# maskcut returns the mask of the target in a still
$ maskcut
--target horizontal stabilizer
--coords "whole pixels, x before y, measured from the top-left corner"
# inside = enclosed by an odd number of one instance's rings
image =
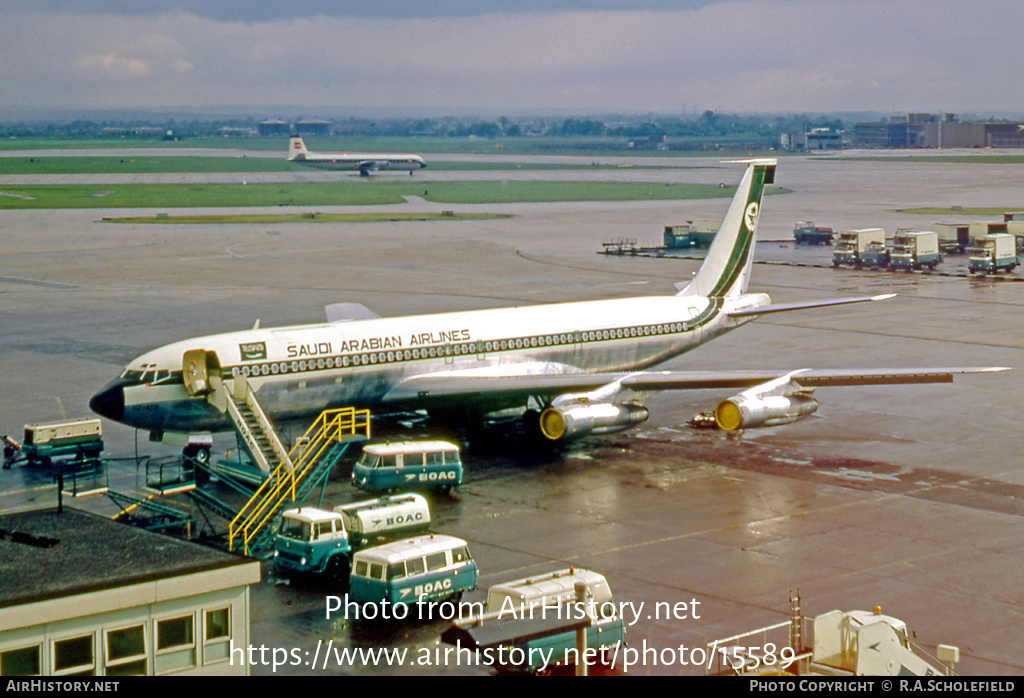
[[[894,293],[865,297],[859,297],[818,301],[801,302],[782,304],[778,304],[740,309],[726,312],[728,316],[733,317],[758,316],[773,313],[817,308],[884,300],[895,297]]]
[[[357,320],[375,319],[381,317],[362,304],[356,303],[338,303],[325,306],[325,311],[327,322],[345,322]]]

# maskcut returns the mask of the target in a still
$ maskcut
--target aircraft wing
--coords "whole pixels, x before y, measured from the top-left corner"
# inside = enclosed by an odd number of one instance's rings
[[[325,314],[328,322],[345,322],[357,320],[373,319],[381,317],[379,315],[360,303],[337,303],[325,306]]]
[[[402,402],[488,399],[532,396],[557,396],[565,393],[591,391],[618,382],[621,387],[637,393],[649,393],[667,390],[733,389],[751,388],[788,375],[803,388],[812,389],[818,387],[952,382],[956,375],[1010,370],[1003,367],[978,367],[871,369],[740,370],[734,371],[677,371],[614,373],[585,373],[571,367],[552,364],[516,367],[514,371],[457,371],[416,376],[405,379],[385,396],[385,402]]]

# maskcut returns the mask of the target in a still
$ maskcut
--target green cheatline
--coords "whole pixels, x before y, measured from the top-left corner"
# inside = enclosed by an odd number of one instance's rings
[[[102,222],[142,224],[273,224],[296,223],[354,223],[369,222],[457,220],[489,220],[515,217],[509,214],[469,213],[444,212],[430,213],[328,213],[308,212],[304,213],[203,215],[175,216],[160,214],[154,216],[120,217],[103,217]]]
[[[471,204],[710,199],[731,197],[736,188],[714,185],[629,182],[505,181],[465,181],[441,182],[389,181],[375,178],[352,178],[346,182],[224,184],[17,185],[0,187],[0,209],[176,208],[297,206],[308,207],[401,204],[406,196],[418,197],[440,204]],[[776,188],[771,193],[780,193],[787,190]]]
[[[900,209],[893,210],[897,213],[929,215],[956,216],[1002,216],[1005,212],[1024,211],[1024,206],[1006,206],[1003,207],[927,207]]]

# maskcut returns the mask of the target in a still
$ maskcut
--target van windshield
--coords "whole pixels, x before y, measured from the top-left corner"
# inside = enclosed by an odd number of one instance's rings
[[[283,517],[281,521],[279,532],[281,536],[307,542],[310,540],[310,525],[306,522],[287,517]]]
[[[357,464],[358,465],[363,467],[370,468],[375,467],[378,457],[377,455],[366,452],[363,452],[362,456]]]

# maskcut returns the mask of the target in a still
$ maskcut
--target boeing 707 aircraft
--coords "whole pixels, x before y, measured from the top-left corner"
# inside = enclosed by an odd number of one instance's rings
[[[373,171],[394,170],[414,172],[427,166],[420,156],[412,154],[339,153],[335,154],[309,152],[300,136],[290,137],[287,161],[324,169],[359,171],[360,175],[367,176]]]
[[[702,266],[691,280],[677,284],[677,294],[384,318],[355,303],[327,306],[327,322],[311,325],[254,329],[184,340],[151,351],[130,362],[121,375],[92,398],[90,407],[104,417],[150,432],[205,432],[232,428],[221,400],[215,399],[217,388],[247,381],[272,421],[312,419],[326,408],[349,406],[387,412],[421,411],[471,420],[512,409],[523,412],[528,427],[554,442],[580,436],[622,430],[643,422],[648,416],[645,399],[661,390],[722,388],[742,391],[720,402],[715,415],[721,428],[734,430],[793,422],[816,411],[816,386],[949,382],[955,374],[1002,370],[995,368],[820,370],[656,371],[648,370],[765,314],[884,299],[880,296],[775,305],[765,293],[747,293],[763,188],[774,181],[776,160],[746,160],[746,172]]]

